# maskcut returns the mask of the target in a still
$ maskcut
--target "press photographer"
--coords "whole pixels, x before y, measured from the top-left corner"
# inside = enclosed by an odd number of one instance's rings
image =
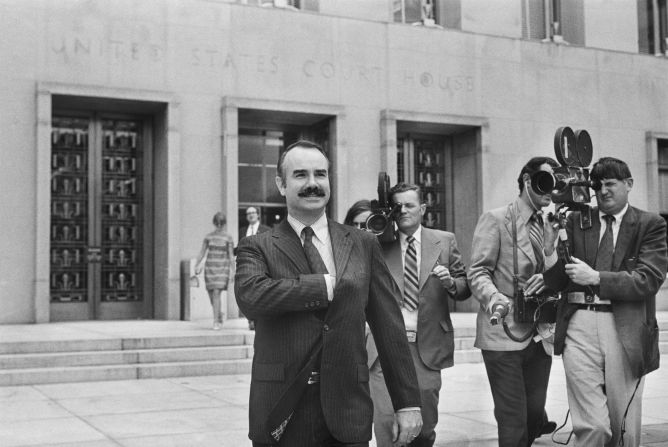
[[[558,261],[555,247],[558,232],[553,223],[544,218],[541,210],[551,204],[551,190],[544,191],[549,185],[536,183],[549,179],[553,182],[554,170],[560,165],[550,157],[534,157],[523,166],[518,177],[519,196],[507,206],[485,212],[480,218],[474,233],[471,261],[468,278],[472,293],[480,304],[477,316],[477,328],[475,346],[481,349],[494,401],[500,447],[531,445],[536,437],[554,430],[556,424],[547,422],[544,409],[551,364],[551,325],[546,323],[534,324],[532,314],[528,322],[515,317],[516,307],[525,304],[525,297],[539,297],[545,290],[542,274],[545,269]],[[503,320],[509,332],[518,336],[509,337],[501,324],[491,324]]]
[[[567,255],[544,274],[545,282],[551,289],[563,291],[558,311],[555,339],[555,354],[562,354],[576,446],[612,445],[639,446],[641,432],[641,409],[644,375],[659,367],[658,330],[655,313],[655,296],[664,280],[668,264],[666,241],[666,223],[660,216],[628,205],[628,196],[634,184],[629,167],[623,160],[604,156],[592,167],[589,185],[595,189],[598,209],[581,208],[569,214],[565,221]]]

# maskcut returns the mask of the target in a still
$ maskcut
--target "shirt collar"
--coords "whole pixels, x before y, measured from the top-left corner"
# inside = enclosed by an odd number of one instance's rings
[[[615,219],[615,224],[620,224],[624,216],[628,209],[629,205],[628,202],[621,211],[613,215]],[[604,221],[603,217],[606,214],[599,209],[599,220]]]
[[[325,212],[323,212],[321,215],[314,223],[310,225],[313,230],[315,235],[320,241],[324,243],[327,239],[328,233],[328,224]],[[293,216],[288,214],[287,220],[290,225],[300,238],[301,239],[303,229],[307,226]]]
[[[415,240],[419,245],[421,242],[421,238],[422,226],[420,225],[416,231],[415,231],[412,236],[416,239]],[[407,244],[406,240],[408,236],[404,233],[400,231],[399,233],[402,246],[404,246]]]
[[[521,197],[517,199],[517,204],[519,213],[524,222],[528,222],[532,216],[535,211],[543,211],[539,210],[536,210],[528,204],[527,204]]]

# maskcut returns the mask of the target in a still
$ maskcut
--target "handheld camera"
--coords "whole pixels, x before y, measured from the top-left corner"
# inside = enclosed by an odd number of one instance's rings
[[[394,225],[394,218],[398,213],[401,208],[401,204],[393,204],[390,195],[390,177],[384,172],[380,172],[378,178],[378,200],[372,200],[371,204],[372,210],[372,214],[367,218],[366,225],[367,230],[377,235],[378,239],[382,243],[394,241],[396,237]]]

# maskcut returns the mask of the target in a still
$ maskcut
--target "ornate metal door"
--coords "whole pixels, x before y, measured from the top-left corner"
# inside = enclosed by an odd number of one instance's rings
[[[98,117],[94,115],[84,117],[56,115],[52,120],[51,243],[51,267],[50,278],[51,320],[120,319],[146,317],[150,297],[146,297],[145,252],[145,202],[146,152],[143,147],[144,124],[141,120]]]

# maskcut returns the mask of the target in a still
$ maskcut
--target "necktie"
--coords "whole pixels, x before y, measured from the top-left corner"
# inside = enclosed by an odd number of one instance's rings
[[[404,264],[404,307],[410,311],[414,311],[418,306],[418,293],[419,279],[417,265],[417,259],[415,246],[412,243],[416,240],[412,235],[406,238],[407,245]]]
[[[603,217],[606,222],[606,227],[605,232],[600,242],[596,257],[595,268],[596,271],[612,271],[612,265],[614,250],[613,232],[612,227],[615,221],[615,217],[611,215],[604,215]]]
[[[543,224],[542,215],[537,211],[530,217],[529,230],[529,234],[532,247],[537,261],[536,268],[536,272],[539,273],[543,272],[544,268],[544,255]]]
[[[315,274],[327,274],[328,271],[317,249],[313,244],[312,239],[314,232],[311,227],[305,227],[302,231],[304,238],[304,246],[303,246],[311,272]]]

